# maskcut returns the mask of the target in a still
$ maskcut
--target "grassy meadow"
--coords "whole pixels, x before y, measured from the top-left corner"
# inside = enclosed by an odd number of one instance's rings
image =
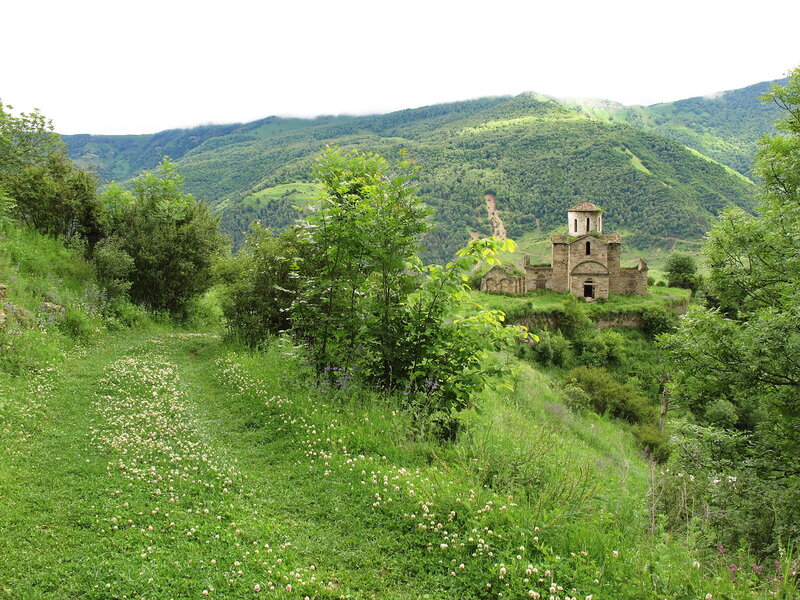
[[[409,410],[402,395],[381,397],[342,378],[331,385],[315,384],[300,349],[279,338],[257,350],[242,348],[225,337],[212,294],[180,325],[125,303],[106,301],[79,252],[36,234],[6,226],[0,239],[0,282],[8,285],[0,343],[0,599],[160,599],[179,598],[405,599],[574,598],[585,599],[670,598],[714,599],[798,597],[781,570],[744,568],[758,560],[743,551],[724,554],[701,543],[692,525],[682,535],[667,530],[655,510],[657,465],[644,459],[628,426],[605,415],[567,410],[564,390],[555,376],[513,356],[494,356],[515,368],[514,391],[486,389],[473,407],[459,414],[460,435],[441,442],[429,434],[430,423]],[[503,307],[509,298],[475,296]],[[734,577],[729,566],[742,566]]]

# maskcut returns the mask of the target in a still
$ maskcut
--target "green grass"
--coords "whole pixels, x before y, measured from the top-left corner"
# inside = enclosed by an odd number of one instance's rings
[[[398,399],[380,399],[362,390],[314,391],[292,346],[276,343],[262,353],[230,351],[217,336],[161,329],[110,337],[87,353],[73,354],[14,388],[5,387],[0,468],[0,542],[6,550],[0,558],[0,598],[152,598],[183,597],[256,598],[274,586],[273,598],[424,598],[522,597],[531,589],[544,595],[552,583],[582,596],[624,598],[701,597],[706,593],[759,594],[727,582],[727,573],[703,553],[651,529],[646,499],[650,474],[626,429],[597,415],[577,416],[564,409],[559,386],[546,375],[519,363],[515,393],[487,393],[480,399],[481,412],[464,412],[465,431],[456,443],[441,445],[420,436]],[[694,559],[704,560],[702,570],[691,567]]]
[[[247,197],[245,204],[259,205],[268,203],[272,201],[279,200],[290,201],[293,205],[304,209],[313,204],[320,197],[321,187],[315,183],[301,182],[295,182],[293,183],[283,184],[277,185],[263,189]]]
[[[535,291],[519,296],[514,296],[473,291],[470,294],[470,300],[476,305],[491,309],[501,310],[510,315],[518,315],[524,313],[544,313],[561,311],[565,300],[570,299],[570,294],[548,291]],[[652,306],[667,304],[672,305],[686,305],[690,298],[690,290],[657,286],[650,286],[648,290],[649,296],[627,295],[613,295],[608,299],[583,304],[590,316],[600,316],[612,313],[625,312],[638,312]]]
[[[729,580],[726,560],[688,535],[667,533],[651,510],[653,467],[641,457],[629,428],[604,417],[567,411],[561,387],[553,377],[511,357],[495,356],[515,369],[514,392],[485,390],[474,407],[458,415],[463,430],[455,441],[439,443],[425,433],[431,423],[413,418],[402,396],[383,398],[361,388],[322,390],[315,386],[296,347],[278,340],[255,352],[229,345],[214,331],[196,332],[166,323],[131,329],[114,324],[110,316],[74,309],[96,324],[89,339],[70,335],[58,325],[14,326],[27,345],[4,350],[7,356],[26,355],[18,370],[0,372],[0,599],[316,598],[385,599],[522,598],[532,595],[607,598],[768,598],[775,585],[767,579],[743,574],[736,583]],[[86,292],[79,284],[91,274],[78,254],[30,233],[8,231],[0,244],[0,274],[18,277],[9,297],[19,305],[38,302],[40,290],[53,285],[69,306]],[[213,293],[196,310],[213,316]]]

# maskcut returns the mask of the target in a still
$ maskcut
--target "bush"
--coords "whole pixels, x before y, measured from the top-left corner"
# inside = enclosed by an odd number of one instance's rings
[[[581,363],[589,365],[600,366],[610,363],[619,364],[625,356],[625,338],[618,332],[611,330],[598,331],[598,332],[583,342],[581,346]]]
[[[704,414],[704,418],[706,422],[717,427],[728,429],[732,428],[737,424],[739,417],[736,407],[730,402],[723,398],[718,398],[708,405]]]
[[[565,383],[562,388],[562,392],[565,403],[571,412],[575,414],[582,414],[592,409],[592,400],[588,393],[584,391],[581,387],[571,383]]]
[[[95,247],[92,258],[98,281],[105,290],[108,298],[113,299],[125,296],[128,292],[131,286],[130,276],[134,269],[134,260],[123,248],[121,239],[115,235],[100,241]]]
[[[642,332],[646,334],[651,339],[660,334],[673,331],[677,325],[677,316],[675,312],[666,306],[654,306],[646,308],[642,313],[641,326]]]
[[[221,301],[223,313],[228,322],[229,332],[250,346],[258,345],[268,337],[289,329],[291,325],[292,305],[295,299],[300,279],[297,275],[300,248],[297,230],[291,229],[276,237],[259,224],[254,223],[243,247],[234,258],[217,265],[217,269],[224,278],[233,280],[224,293]]]
[[[570,297],[564,301],[561,319],[559,325],[559,329],[565,337],[571,340],[575,340],[594,328],[594,324],[588,316],[584,307],[580,304],[576,298]]]
[[[83,343],[89,342],[96,328],[87,314],[79,310],[67,309],[63,318],[58,321],[60,329],[70,337]]]
[[[654,461],[658,463],[663,463],[667,461],[671,453],[671,449],[667,437],[656,425],[648,423],[641,423],[633,426],[632,432],[638,443],[649,457]]]
[[[543,365],[565,366],[572,362],[573,358],[572,347],[572,343],[567,339],[563,335],[560,331],[554,331],[544,330],[539,333],[539,342],[532,347],[533,354],[537,362]]]
[[[565,377],[565,381],[580,388],[586,392],[591,400],[592,409],[599,414],[608,414],[633,424],[642,423],[654,423],[656,418],[656,408],[650,404],[647,398],[642,395],[631,385],[620,383],[607,371],[603,368],[581,366],[569,371]]]

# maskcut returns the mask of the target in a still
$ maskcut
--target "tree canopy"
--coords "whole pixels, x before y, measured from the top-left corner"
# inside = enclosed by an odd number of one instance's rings
[[[728,209],[710,233],[704,250],[709,270],[708,291],[716,307],[693,307],[682,321],[677,333],[665,338],[679,367],[672,389],[691,409],[700,423],[716,431],[728,441],[717,445],[709,459],[716,471],[747,479],[749,486],[740,498],[734,516],[742,521],[742,527],[733,527],[746,542],[763,549],[764,540],[797,539],[800,535],[800,505],[797,501],[800,475],[796,457],[800,454],[800,69],[793,72],[786,87],[776,87],[767,98],[780,106],[784,114],[777,124],[780,133],[764,138],[755,164],[763,182],[758,216],[736,209]],[[767,521],[757,511],[766,492],[770,495],[774,511]]]

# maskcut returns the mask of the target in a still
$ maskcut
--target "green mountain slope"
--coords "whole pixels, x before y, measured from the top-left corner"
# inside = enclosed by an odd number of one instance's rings
[[[757,140],[766,133],[772,131],[774,121],[778,116],[778,108],[760,100],[769,90],[773,84],[785,84],[787,79],[758,83],[744,88],[691,98],[669,103],[662,103],[649,106],[624,106],[606,101],[578,100],[564,102],[580,106],[582,110],[596,117],[617,122],[625,122],[650,132],[662,135],[692,148],[749,176],[757,146]]]
[[[225,129],[209,127],[193,136],[186,132],[163,132],[140,142],[151,153],[157,148],[176,148],[170,155],[177,159],[190,191],[214,205],[222,217],[222,227],[238,242],[254,219],[278,229],[294,221],[297,213],[293,207],[306,205],[316,193],[310,183],[312,165],[319,150],[331,144],[380,152],[392,158],[404,148],[421,167],[419,184],[429,203],[436,208],[436,230],[427,238],[428,259],[445,260],[474,233],[491,234],[483,194],[490,189],[498,195],[497,205],[510,236],[561,226],[567,206],[584,201],[596,202],[607,210],[607,228],[633,231],[648,246],[661,237],[699,237],[707,230],[714,215],[727,203],[753,208],[753,184],[743,176],[660,135],[650,134],[629,124],[599,118],[531,93],[514,97],[487,98],[364,117],[322,117],[311,120],[271,118]],[[87,155],[101,154],[73,136],[67,136],[72,156],[86,162]],[[116,152],[115,172],[122,174],[124,166],[133,167],[136,155],[128,140],[129,149]],[[102,141],[112,147],[115,141],[108,135]]]

